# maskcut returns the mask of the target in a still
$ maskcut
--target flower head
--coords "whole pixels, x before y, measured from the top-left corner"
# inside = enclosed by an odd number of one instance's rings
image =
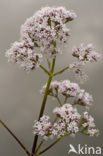
[[[85,64],[83,61],[76,61],[71,64],[70,65],[70,70],[71,70],[75,73],[75,77],[80,80],[81,84],[82,83],[88,79],[88,76],[85,72],[83,68]]]
[[[34,69],[40,64],[42,55],[43,53],[43,57],[45,53],[46,57],[52,57],[52,58],[58,54],[59,53],[61,53],[61,49],[66,42],[67,44],[70,34],[69,30],[66,25],[66,24],[71,21],[76,17],[76,15],[73,11],[69,11],[67,10],[63,7],[59,7],[55,8],[51,7],[45,7],[35,13],[33,16],[26,20],[26,22],[22,25],[21,30],[21,38],[19,42],[15,42],[11,47],[6,53],[6,55],[10,61],[18,63],[21,66],[28,71],[29,70]]]
[[[99,134],[99,130],[97,129],[88,129],[88,134],[91,136],[98,136]]]
[[[52,133],[51,134],[52,129],[52,125],[50,121],[49,122],[50,118],[50,117],[45,115],[41,117],[39,121],[35,121],[33,128],[34,128],[34,134],[42,136],[44,139],[48,139],[48,137],[50,137]]]
[[[69,80],[58,81],[54,80],[56,81],[52,81],[50,85],[50,87],[48,91],[48,95],[55,97],[60,97],[58,96],[62,95],[67,98],[71,98],[70,97],[74,98],[74,103],[77,104],[84,106],[88,106],[87,107],[91,105],[93,101],[93,99],[92,95],[91,95],[83,89],[80,89],[80,86],[76,83],[74,83]],[[42,93],[44,94],[46,89],[47,84],[46,84],[42,87],[41,92]]]
[[[68,96],[75,97],[78,93],[80,89],[78,84],[77,83],[73,83],[68,80],[63,80],[65,81],[62,81],[60,86],[59,89],[59,93],[65,96]]]
[[[78,84],[76,83],[71,82],[68,80],[64,80],[62,81],[55,81],[51,82],[50,87],[48,93],[50,95],[54,96],[58,96],[59,94],[65,96],[76,97],[80,90],[80,88]],[[46,85],[44,85],[41,90],[42,93],[44,93],[46,88]]]
[[[88,112],[84,112],[83,115],[83,122],[82,127],[83,125],[83,130],[81,131],[86,132],[87,135],[92,136],[98,136],[99,132],[99,130],[97,129],[95,129],[95,125],[96,127],[94,120],[94,119],[90,114],[89,116]]]
[[[97,52],[96,51],[92,44],[89,44],[85,46],[84,44],[80,44],[80,46],[78,48],[74,47],[72,52],[72,56],[78,59],[76,60],[78,61],[73,62],[75,63],[70,64],[70,69],[74,71],[76,75],[76,77],[78,77],[81,81],[82,82],[87,79],[87,75],[86,74],[83,70],[84,65],[85,65],[90,62],[92,62],[90,63],[96,62],[100,59],[101,55]]]
[[[78,96],[78,103],[81,105],[88,106],[93,102],[93,98],[92,97],[89,93],[85,92],[85,90],[80,90],[80,92]]]
[[[93,62],[98,61],[99,57],[100,59],[100,54],[99,53],[95,51],[95,49],[92,44],[88,44],[87,46],[84,46],[84,44],[81,44],[79,48],[74,48],[72,54],[73,56],[78,58],[79,61],[84,61],[85,63],[88,62]]]
[[[6,52],[6,57],[8,57],[8,59],[10,62],[17,63],[24,69],[28,71],[32,70],[39,66],[39,65],[41,62],[42,55],[38,53],[35,52],[35,50],[28,47],[27,46],[25,42],[23,41],[21,42],[14,42],[10,49]]]
[[[53,113],[57,116],[57,120],[54,121],[56,122],[51,123],[50,121],[50,117],[45,115],[42,116],[39,121],[35,121],[34,126],[34,134],[39,135],[44,139],[47,140],[49,138],[53,138],[53,136],[56,136],[58,138],[63,136],[67,136],[68,135],[73,136],[77,133],[83,131],[81,132],[90,136],[97,136],[99,133],[100,132],[96,129],[95,128],[94,118],[86,112],[83,113],[83,116],[82,116],[78,113],[77,109],[70,104],[67,103],[60,107],[56,107],[53,111]]]
[[[35,13],[31,18],[27,19],[27,20],[21,28],[21,38],[24,40],[31,41],[29,42],[33,41],[38,48],[39,46],[39,51],[49,56],[54,56],[59,52],[60,48],[59,48],[61,44],[66,43],[67,43],[68,39],[70,35],[69,30],[66,26],[66,23],[73,20],[76,16],[76,15],[73,11],[69,11],[62,7],[53,8],[51,7],[45,7]]]
[[[56,132],[58,135],[58,137],[65,135],[69,135],[76,134],[79,130],[78,124],[80,120],[81,116],[78,112],[76,108],[73,108],[71,104],[65,104],[61,107],[59,107],[55,108],[53,112],[59,117],[58,121],[55,123],[54,124],[54,128]]]

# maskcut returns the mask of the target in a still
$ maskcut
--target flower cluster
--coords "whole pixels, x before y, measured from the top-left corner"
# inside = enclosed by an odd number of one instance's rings
[[[44,138],[42,139],[46,139],[45,140],[52,135],[52,125],[50,121],[49,122],[50,118],[51,117],[44,115],[40,118],[40,120],[39,121],[35,121],[33,128],[34,128],[34,134],[39,135],[42,137]]]
[[[66,96],[72,96],[70,97],[74,96],[73,97],[77,95],[77,92],[78,94],[80,89],[78,84],[70,82],[69,80],[65,80],[63,81],[52,81],[50,85],[49,92],[48,94],[53,96],[57,96],[58,94],[58,93],[63,95]],[[46,85],[44,85],[41,90],[42,93],[44,93],[46,88]]]
[[[66,135],[71,135],[76,134],[79,130],[78,124],[80,120],[81,116],[77,111],[77,109],[72,107],[73,106],[69,104],[65,104],[61,107],[59,107],[55,108],[53,112],[59,117],[59,120],[55,123],[54,124],[54,131],[52,131],[58,135],[58,137]]]
[[[80,89],[79,85],[77,83],[73,83],[68,80],[63,80],[65,81],[62,81],[59,87],[59,93],[63,95],[69,97],[67,96],[73,97],[77,96],[78,92],[79,94]]]
[[[94,129],[96,125],[95,126],[94,119],[90,114],[89,116],[88,112],[84,112],[83,115],[83,122],[82,126],[84,127],[84,131],[86,131],[88,135],[93,136],[98,136],[99,132],[99,130],[98,129]]]
[[[80,80],[81,84],[82,83],[88,79],[88,76],[85,72],[83,68],[85,64],[82,60],[82,62],[80,61],[75,61],[74,63],[70,64],[70,69],[75,73],[75,77],[79,80]]]
[[[79,85],[76,83],[71,82],[68,80],[65,80],[61,81],[55,81],[51,82],[50,88],[49,89],[48,94],[51,96],[58,97],[56,96],[62,95],[66,97],[67,98],[74,97],[75,99],[75,104],[78,104],[84,106],[89,106],[93,101],[93,99],[91,95],[84,90],[82,89],[80,89]],[[41,93],[45,94],[43,93],[45,93],[46,85],[44,85],[41,90]]]
[[[26,20],[26,21],[23,26],[22,24],[21,31],[21,37],[20,42],[15,42],[11,47],[6,53],[6,55],[10,61],[18,63],[25,69],[29,71],[30,70],[35,69],[39,64],[40,66],[41,58],[42,54],[47,54],[45,55],[50,56],[54,57],[57,53],[59,53],[62,46],[60,48],[60,45],[64,45],[65,42],[66,44],[68,40],[70,35],[69,30],[66,25],[68,22],[73,20],[76,16],[76,15],[73,11],[69,11],[67,10],[63,7],[51,8],[53,7],[46,7],[38,11],[30,18]]]
[[[14,42],[14,43],[10,49],[6,52],[6,56],[8,57],[8,60],[14,63],[18,63],[22,68],[23,66],[23,69],[27,71],[32,70],[39,66],[40,62],[41,64],[42,55],[38,53],[37,53],[32,49],[28,47],[27,46],[25,42],[26,41],[21,41],[23,42]]]
[[[77,109],[70,104],[66,103],[68,104],[64,104],[62,107],[58,107],[53,110],[53,113],[57,116],[57,120],[55,120],[52,124],[49,117],[44,115],[45,116],[41,117],[39,121],[35,121],[34,128],[34,134],[35,134],[39,135],[43,137],[43,139],[53,138],[53,136],[56,136],[58,138],[64,136],[69,136],[67,135],[73,136],[77,133],[82,131],[83,133],[88,135],[91,136],[97,136],[99,132],[97,129],[94,129],[95,125],[93,117],[92,118],[89,114],[88,116],[88,112],[84,112],[83,114],[83,118],[78,112]]]
[[[98,61],[99,57],[100,59],[100,54],[97,52],[95,50],[92,44],[88,44],[87,46],[84,46],[84,44],[81,44],[79,48],[74,48],[72,54],[73,56],[78,58],[79,61],[87,62],[91,62]]]
[[[50,7],[46,7],[42,9],[41,10],[36,12],[33,17],[29,18],[22,27],[21,29],[21,33],[22,39],[28,40],[31,42],[33,41],[37,47],[41,47],[39,49],[43,54],[47,54],[49,56],[55,56],[60,50],[60,45],[64,43],[67,43],[68,39],[70,35],[69,30],[66,26],[66,23],[73,20],[76,16],[76,15],[74,12],[66,10],[64,7],[60,7],[54,8]]]
[[[93,97],[88,93],[84,91],[86,90],[80,90],[80,92],[78,96],[78,102],[77,103],[81,105],[88,106],[93,102]]]
[[[88,44],[86,47],[84,44],[81,44],[79,48],[73,48],[72,55],[73,57],[77,58],[77,61],[70,65],[70,69],[71,69],[77,74],[75,75],[80,77],[78,78],[81,78],[82,81],[84,78],[84,81],[87,77],[87,76],[83,70],[83,66],[89,62],[97,62],[100,58],[100,54],[97,52],[96,51],[92,44]]]

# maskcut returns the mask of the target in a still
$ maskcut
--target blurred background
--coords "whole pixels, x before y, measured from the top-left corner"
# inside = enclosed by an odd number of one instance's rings
[[[92,43],[96,46],[97,50],[103,54],[103,0],[85,0],[87,1],[79,0],[30,0],[1,0],[0,3],[0,117],[24,143],[27,148],[31,150],[33,139],[33,128],[32,128],[34,120],[38,118],[38,115],[40,108],[43,96],[40,94],[40,90],[43,84],[46,83],[47,77],[40,69],[37,70],[28,74],[24,71],[18,67],[18,65],[8,63],[7,59],[5,57],[5,52],[10,46],[13,41],[19,40],[20,36],[20,27],[25,21],[29,17],[33,15],[35,11],[36,11],[42,7],[49,6],[64,6],[68,9],[74,10],[78,16],[74,21],[69,24],[69,27],[71,31],[71,38],[68,45],[62,55],[58,56],[56,64],[56,71],[68,65],[71,61],[71,50],[74,45],[78,46],[81,42],[88,43]],[[92,107],[90,111],[92,115],[95,119],[97,127],[99,128],[101,133],[99,137],[95,137],[93,138],[82,135],[78,135],[74,138],[66,137],[54,147],[44,154],[44,156],[68,156],[69,144],[73,144],[76,148],[78,144],[92,146],[94,147],[99,146],[103,146],[103,104],[102,100],[103,96],[103,60],[95,64],[89,65],[86,70],[88,71],[89,79],[86,83],[80,86],[88,92],[92,94],[94,98],[94,102]],[[0,156],[23,156],[27,155],[24,152],[6,130],[0,125]],[[48,97],[45,114],[49,114],[54,107],[57,106],[57,102]],[[55,78],[59,80],[68,79],[75,82],[75,80],[68,71],[62,75]]]

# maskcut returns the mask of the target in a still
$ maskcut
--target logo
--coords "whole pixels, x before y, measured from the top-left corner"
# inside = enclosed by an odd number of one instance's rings
[[[96,154],[97,155],[101,155],[102,153],[102,148],[98,146],[99,147],[90,147],[86,145],[82,146],[79,144],[78,145],[76,149],[71,143],[69,146],[69,149],[68,154],[72,153],[79,154],[86,154],[91,155],[92,153],[92,155]]]

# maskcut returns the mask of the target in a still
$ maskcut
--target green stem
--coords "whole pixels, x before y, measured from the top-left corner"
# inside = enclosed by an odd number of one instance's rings
[[[48,150],[61,140],[62,137],[59,138],[54,142],[42,151],[38,154],[41,155],[42,154]]]
[[[64,102],[64,104],[67,102],[68,96],[66,96]]]
[[[51,72],[53,75],[55,63],[56,59],[56,57],[54,57],[52,64]]]
[[[49,59],[47,57],[47,62],[49,70],[51,69],[51,65]]]
[[[52,123],[53,124],[57,121],[58,117],[59,116],[56,116]]]
[[[41,148],[41,147],[43,144],[45,140],[42,140],[38,146],[35,151],[35,155]]]
[[[54,73],[53,76],[54,76],[58,75],[62,73],[68,69],[69,69],[69,66],[66,67],[58,72]]]
[[[32,155],[30,153],[26,148],[21,142],[15,135],[14,133],[13,135],[13,133],[6,125],[1,119],[0,122],[2,125],[12,136],[18,143],[26,153],[28,156]]]
[[[52,65],[52,66],[48,80],[45,92],[44,97],[43,99],[41,108],[38,120],[40,120],[40,119],[43,115],[45,108],[46,103],[48,94],[48,89],[49,91],[50,84],[52,80],[54,69],[56,58],[57,57],[53,58]],[[35,135],[32,149],[32,155],[35,154],[35,150],[37,145],[38,137],[38,135]]]
[[[58,96],[56,96],[56,98],[58,102],[60,105],[61,107],[62,105],[62,104]]]
[[[46,68],[44,68],[41,64],[40,67],[43,71],[49,75],[50,75],[50,74]]]

